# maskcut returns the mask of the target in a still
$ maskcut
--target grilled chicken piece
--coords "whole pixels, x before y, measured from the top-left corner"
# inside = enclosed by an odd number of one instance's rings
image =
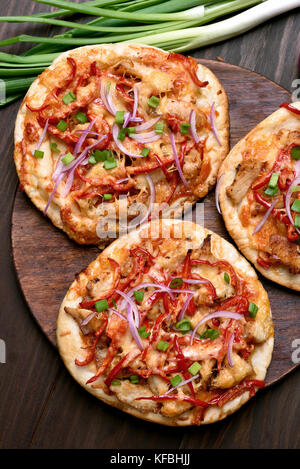
[[[101,315],[96,314],[89,322],[89,323],[84,326],[81,325],[82,321],[92,314],[92,311],[87,309],[79,308],[65,307],[65,309],[66,313],[73,317],[75,319],[84,335],[91,333],[97,330],[102,324],[102,322]]]
[[[264,162],[254,159],[249,158],[243,161],[240,165],[235,177],[233,184],[227,188],[226,192],[228,197],[236,204],[240,203],[247,193],[251,185],[254,181],[259,175],[264,165]]]
[[[188,410],[192,407],[192,404],[188,403],[189,402],[171,401],[166,401],[168,402],[163,402],[163,404],[160,411],[162,415],[172,418],[177,416]]]
[[[215,379],[212,380],[211,387],[214,388],[218,388],[225,389],[230,388],[239,383],[253,372],[252,366],[244,360],[238,355],[233,351],[233,360],[234,364],[232,368],[228,365],[227,358],[226,360],[227,364],[226,368],[222,368]]]
[[[223,340],[220,338],[214,340],[210,340],[206,342],[201,343],[197,343],[192,346],[188,346],[183,349],[183,353],[184,357],[193,361],[206,360],[210,358],[217,358],[220,351],[223,346]]]
[[[299,245],[289,242],[287,238],[283,236],[273,234],[269,238],[269,247],[268,252],[273,255],[277,256],[284,265],[288,266],[291,273],[296,274],[300,274],[300,249]]]
[[[151,389],[154,394],[159,395],[163,394],[167,391],[169,387],[168,383],[159,376],[153,375],[149,377],[148,382],[149,385]]]
[[[122,380],[121,385],[115,386],[111,386],[110,388],[115,394],[118,399],[125,404],[135,408],[142,412],[157,412],[159,407],[158,403],[154,401],[148,400],[135,400],[136,398],[141,397],[150,397],[154,395],[147,386],[137,384],[133,384],[126,380]]]

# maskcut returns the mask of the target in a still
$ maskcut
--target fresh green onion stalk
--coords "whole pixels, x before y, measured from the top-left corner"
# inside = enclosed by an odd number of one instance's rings
[[[0,78],[5,81],[7,99],[0,103],[0,107],[19,98],[32,82],[37,74],[41,73],[63,51],[80,46],[120,42],[134,42],[162,48],[170,51],[183,52],[225,40],[241,34],[274,17],[300,6],[298,0],[215,0],[169,0],[97,0],[78,3],[65,0],[33,0],[33,1],[57,7],[57,11],[41,13],[30,16],[0,17],[0,22],[31,23],[38,23],[68,28],[66,32],[50,37],[40,37],[24,34],[1,41],[2,47],[21,42],[37,44],[22,55],[16,55],[0,52]],[[78,23],[71,18],[75,13],[94,17],[86,23]]]

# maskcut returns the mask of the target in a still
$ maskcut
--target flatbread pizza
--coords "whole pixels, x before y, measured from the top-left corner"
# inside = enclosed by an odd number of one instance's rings
[[[129,221],[136,217],[135,209],[139,204],[145,206],[140,223],[151,217],[154,204],[163,205],[165,213],[181,213],[185,202],[192,204],[207,193],[214,186],[219,167],[228,152],[229,121],[227,96],[220,82],[212,72],[191,58],[138,44],[110,44],[84,47],[66,52],[57,58],[52,65],[39,76],[29,89],[18,114],[15,131],[15,161],[21,185],[34,204],[50,218],[54,225],[66,232],[69,237],[81,244],[97,244],[106,238],[97,225],[108,209],[116,213],[118,234],[118,222],[125,209],[120,201],[122,195],[127,197],[126,215]]]
[[[208,424],[222,419],[238,409],[263,386],[273,349],[273,325],[268,297],[251,266],[232,245],[217,235],[191,222],[164,219],[151,222],[113,242],[83,271],[77,276],[62,302],[57,323],[57,341],[60,354],[67,368],[78,383],[100,400],[142,419],[170,426],[179,426]]]
[[[219,197],[222,214],[229,232],[242,252],[264,276],[286,287],[299,291],[300,287],[300,154],[300,102],[292,104],[283,103],[281,108],[264,120],[234,147],[220,168],[217,195]]]

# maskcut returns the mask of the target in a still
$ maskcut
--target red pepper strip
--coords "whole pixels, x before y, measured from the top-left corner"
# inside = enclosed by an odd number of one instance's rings
[[[131,248],[130,253],[135,257],[136,257],[140,258],[141,254],[146,256],[150,264],[153,265],[154,263],[154,257],[145,249],[140,247],[136,247],[132,249]],[[139,252],[140,254],[138,254]]]
[[[290,158],[290,151],[288,150],[281,150],[272,168],[269,173],[261,178],[257,183],[252,185],[251,187],[254,191],[261,188],[267,184],[270,180],[272,173],[276,172],[280,167],[281,162],[286,158]]]
[[[241,313],[239,314],[246,313],[247,313],[249,308],[249,303],[248,299],[243,296],[236,296],[234,297],[229,299],[224,302],[216,311],[227,310],[227,308],[234,306],[238,306],[236,312]]]
[[[222,267],[225,271],[228,270],[230,274],[231,279],[231,283],[235,289],[236,288],[240,285],[239,284],[238,277],[237,276],[234,269],[228,261],[222,260],[212,263],[207,260],[196,259],[192,259],[192,263],[199,264],[204,264],[209,265],[213,267]]]
[[[228,345],[232,332],[231,328],[232,324],[232,320],[230,320],[224,334],[224,340],[223,345],[218,355],[217,362],[217,368],[219,372],[224,358],[227,353]]]
[[[127,171],[129,175],[134,174],[132,175],[139,174],[148,173],[157,169],[162,169],[162,167],[164,167],[174,163],[175,162],[174,158],[172,158],[158,163],[153,163],[152,165],[148,164],[141,166],[131,166],[127,168]]]
[[[108,388],[111,384],[116,375],[119,373],[122,368],[122,366],[126,359],[127,359],[130,352],[123,357],[111,371],[105,381],[104,381]]]
[[[159,396],[143,397],[135,398],[135,400],[150,400],[159,402],[176,400],[177,401],[189,402],[195,406],[200,406],[206,408],[210,406],[210,403],[202,401],[198,399],[187,396],[183,396],[183,397],[176,395],[163,395]]]
[[[94,307],[95,303],[100,300],[110,298],[118,287],[120,280],[121,274],[120,265],[114,260],[110,258],[107,258],[107,259],[113,267],[114,269],[113,285],[109,292],[103,295],[99,298],[98,299],[80,303],[80,307],[86,309],[93,307]]]
[[[280,105],[280,108],[285,108],[290,111],[294,113],[295,114],[300,115],[300,110],[296,108],[290,104],[286,102],[285,102]]]
[[[273,214],[276,218],[287,226],[291,225],[290,224],[290,222],[287,216],[286,216],[281,212],[278,209],[274,208],[272,212]],[[254,196],[257,202],[264,206],[267,210],[271,205],[271,203],[267,202],[258,192],[254,191]]]
[[[105,330],[108,322],[108,319],[106,315],[103,315],[103,321],[104,321],[101,327],[96,331],[95,336],[95,340],[93,345],[88,355],[85,360],[81,361],[75,359],[75,364],[78,366],[85,366],[89,364],[94,358],[95,352],[96,347],[99,341],[100,337]]]
[[[258,264],[266,270],[270,269],[271,266],[272,265],[260,257],[258,257],[257,260],[257,264]]]
[[[163,322],[166,318],[169,315],[166,313],[161,313],[157,318],[155,322],[150,340],[150,344],[151,344],[155,343],[157,339]]]
[[[134,103],[134,99],[125,91],[122,85],[118,83],[116,86],[116,90],[117,92],[122,98],[125,101],[127,109],[130,111],[132,111]]]
[[[173,52],[169,52],[168,60],[171,60],[183,62],[195,84],[200,87],[205,87],[210,83],[207,81],[203,82],[198,79],[197,72],[198,65],[196,61],[191,57],[187,57]]]
[[[76,75],[77,66],[75,61],[73,58],[69,57],[68,56],[67,60],[72,69],[69,77],[67,81],[63,87],[59,88],[56,89],[56,95],[59,95],[60,92],[68,87],[73,81]]]
[[[177,357],[178,366],[181,370],[186,381],[187,380],[192,377],[191,376],[190,372],[188,370],[188,366],[186,362],[186,360],[178,343],[178,340],[176,335],[174,338],[174,345]],[[188,385],[193,396],[195,397],[195,393],[193,385],[193,383],[189,381]]]
[[[186,278],[190,278],[191,274],[191,263],[190,252],[188,252],[183,265],[182,273],[181,273],[183,280]],[[186,310],[186,314],[190,316],[193,316],[196,310],[193,297],[192,297],[190,301]],[[182,287],[186,286],[187,285],[183,283]],[[188,297],[187,293],[186,295],[185,294],[186,298]]]
[[[252,396],[256,393],[255,387],[262,388],[265,386],[264,381],[254,380],[245,380],[245,381],[237,385],[225,392],[209,401],[208,404],[212,406],[212,405],[216,405],[219,407],[221,407],[231,400],[242,394],[245,390],[250,389],[250,395]]]

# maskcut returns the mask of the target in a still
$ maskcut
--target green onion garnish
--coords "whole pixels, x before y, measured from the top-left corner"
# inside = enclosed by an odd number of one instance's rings
[[[139,332],[140,337],[144,338],[148,338],[151,334],[151,333],[146,331],[146,326],[143,326],[138,329],[138,334]]]
[[[291,157],[295,160],[299,160],[300,158],[300,146],[296,146],[298,147],[293,147],[291,153]]]
[[[295,217],[294,224],[296,228],[300,228],[300,216],[298,213]]]
[[[249,304],[248,312],[249,310],[249,315],[251,318],[255,318],[257,314],[258,308],[258,307],[255,303],[251,302]]]
[[[161,341],[158,342],[157,346],[157,350],[163,351],[164,352],[168,349],[170,344],[166,341],[161,340]]]
[[[155,132],[158,134],[163,134],[164,130],[164,123],[162,122],[158,122],[155,127]]]
[[[80,123],[84,123],[83,124],[88,122],[88,118],[87,115],[81,112],[78,112],[75,117]]]
[[[65,121],[64,120],[60,120],[58,124],[57,125],[57,129],[63,132],[65,132],[68,127],[68,123]]]
[[[268,186],[273,189],[277,187],[278,180],[279,178],[279,174],[277,173],[272,173]]]
[[[190,132],[189,131],[190,124],[185,122],[181,124],[180,128],[180,132],[185,135],[186,135]]]
[[[113,194],[110,194],[106,193],[108,194],[103,194],[103,200],[106,201],[111,200],[113,196],[111,195]]]
[[[44,152],[39,150],[35,150],[34,153],[34,157],[40,159],[42,159],[44,156]]]
[[[133,384],[138,384],[139,382],[139,376],[137,375],[131,375],[130,378],[130,382]]]
[[[300,201],[299,199],[295,199],[293,203],[291,208],[292,208],[293,211],[300,213]]]
[[[56,153],[60,153],[60,150],[58,148],[56,143],[55,142],[51,142],[50,145],[51,150]]]
[[[149,106],[155,109],[157,108],[160,102],[160,99],[159,98],[155,96],[151,96],[147,103],[148,105]]]
[[[125,140],[126,132],[127,130],[123,128],[121,128],[118,135],[118,140],[123,141]]]
[[[202,334],[200,338],[203,339],[208,339],[213,340],[219,337],[220,335],[220,331],[216,329],[208,329]]]
[[[65,95],[64,95],[62,99],[65,104],[67,105],[76,100],[76,97],[73,92],[69,92]]]
[[[67,165],[71,163],[74,159],[75,158],[73,154],[69,152],[70,153],[68,153],[63,157],[61,161],[62,161],[63,164]]]
[[[117,305],[115,300],[114,299],[110,300],[112,301],[114,307],[117,309]]]
[[[292,193],[297,192],[299,192],[300,190],[300,186],[298,185],[297,185],[293,187],[292,186],[291,191]]]
[[[230,277],[228,273],[226,271],[224,274],[224,281],[228,284],[230,284]]]
[[[134,127],[129,127],[127,128],[128,134],[129,136],[135,134],[136,132],[136,128]]]
[[[201,365],[197,362],[195,362],[188,368],[188,372],[189,371],[191,375],[195,376],[198,373],[201,368]]]
[[[95,308],[97,312],[101,312],[108,309],[108,303],[106,299],[102,299],[104,300],[100,300],[95,303]]]
[[[117,161],[113,156],[113,160],[106,160],[104,163],[104,168],[108,170],[113,169],[117,167]]]
[[[277,186],[274,188],[269,187],[263,192],[267,195],[272,197],[276,195],[278,192],[278,188]]]
[[[119,386],[121,385],[121,381],[117,379],[113,379],[111,383],[111,386]]]
[[[176,323],[176,329],[180,330],[183,334],[189,332],[191,329],[191,325],[190,321],[186,319],[182,319],[182,320]]]
[[[150,151],[150,149],[146,147],[144,147],[141,152],[141,155],[145,157],[147,157]]]
[[[176,289],[181,287],[183,283],[183,282],[182,278],[176,277],[178,278],[174,278],[171,282],[169,286],[172,289]]]
[[[134,296],[136,300],[136,301],[141,302],[143,301],[144,295],[144,291],[142,290],[138,290],[140,291],[134,291]]]
[[[124,119],[125,111],[117,111],[116,113],[115,120],[116,124],[121,125],[125,124],[124,123]]]
[[[171,378],[170,377],[170,382],[173,388],[174,387],[175,387],[179,385],[182,380],[180,376],[178,375],[175,376]]]

